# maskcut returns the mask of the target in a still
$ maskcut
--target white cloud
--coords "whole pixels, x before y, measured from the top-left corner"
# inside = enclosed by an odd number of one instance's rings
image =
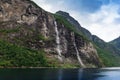
[[[118,22],[114,21],[118,18],[120,18],[120,15],[118,14],[119,6],[115,4],[111,4],[107,5],[103,5],[100,10],[95,13],[81,14],[80,12],[76,12],[74,11],[70,13],[79,21],[82,26],[89,30],[90,30],[91,33],[95,35],[96,35],[102,39],[107,42],[112,40],[120,36],[120,24],[115,24],[119,22],[117,21]]]
[[[120,18],[120,16],[117,11],[118,11],[119,7],[118,5],[112,4],[108,4],[110,5],[105,5],[101,7],[101,9],[97,12],[93,14],[91,14],[88,16],[89,18],[90,23],[87,24],[90,26],[86,27],[94,34],[98,36],[102,39],[106,41],[110,41],[114,39],[119,36],[120,36],[120,24],[116,24],[115,21],[116,18]]]
[[[49,12],[53,11],[53,8],[51,7],[54,7],[50,4],[45,3],[48,1],[46,0],[33,0],[34,2],[47,11],[51,11]]]
[[[68,12],[77,20],[78,20],[81,25],[87,29],[93,34],[96,35],[102,39],[108,42],[109,41],[110,41],[120,36],[120,25],[117,21],[118,24],[117,25],[115,20],[118,18],[120,18],[120,16],[117,11],[118,11],[119,7],[120,6],[112,3],[107,5],[103,5],[100,10],[94,13],[91,13],[83,14],[79,11],[73,10],[70,9],[68,5],[67,7],[64,3],[64,0],[55,0],[54,2],[54,0],[51,2],[47,2],[51,0],[32,0],[34,1],[41,7],[47,11],[55,13],[53,12],[55,12],[59,10],[62,10]]]
[[[32,0],[35,2],[41,7],[45,10],[53,13],[57,12],[58,10],[62,10],[66,11],[67,9],[64,3],[64,0]]]

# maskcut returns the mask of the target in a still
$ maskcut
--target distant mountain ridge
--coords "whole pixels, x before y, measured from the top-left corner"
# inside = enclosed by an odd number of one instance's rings
[[[115,39],[109,42],[109,43],[113,45],[119,49],[120,49],[120,37],[119,37]]]

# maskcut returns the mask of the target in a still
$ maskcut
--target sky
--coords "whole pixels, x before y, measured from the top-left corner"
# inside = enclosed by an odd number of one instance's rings
[[[105,41],[108,42],[115,39],[116,38],[120,36],[120,7],[119,3],[120,5],[120,0],[32,0],[35,2],[41,7],[45,10],[50,12],[54,13],[60,10],[67,12],[79,22],[81,26],[87,29],[94,35],[96,35]]]

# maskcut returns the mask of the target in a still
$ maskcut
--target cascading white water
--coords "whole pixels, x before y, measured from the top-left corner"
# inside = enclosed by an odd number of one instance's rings
[[[57,23],[58,22],[54,21],[55,26],[56,38],[57,47],[56,48],[58,54],[58,58],[61,62],[62,60],[62,58],[60,46],[60,41],[59,32],[57,27]]]
[[[77,58],[79,62],[82,67],[85,67],[85,65],[83,63],[80,57],[79,52],[77,48],[76,43],[75,43],[75,35],[73,39],[73,43],[77,54]],[[73,34],[74,35],[74,34]]]

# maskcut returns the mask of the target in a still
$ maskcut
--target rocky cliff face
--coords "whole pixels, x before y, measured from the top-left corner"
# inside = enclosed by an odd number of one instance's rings
[[[60,22],[54,15],[45,11],[39,7],[33,2],[29,0],[0,0],[0,40],[3,40],[8,42],[12,44],[16,44],[17,45],[26,47],[30,49],[36,50],[40,51],[39,50],[43,49],[45,52],[47,57],[56,60],[60,65],[68,63],[74,65],[78,64],[82,67],[101,67],[102,65],[102,64],[97,54],[97,52],[92,43],[84,38],[82,36],[75,32],[69,29],[65,24]]]
[[[63,61],[65,57],[65,60],[68,59],[72,62],[72,60],[73,59],[77,59],[80,64],[80,65],[85,67],[85,65],[93,65],[100,66],[101,64],[101,63],[97,54],[97,52],[95,48],[94,47],[91,42],[87,42],[83,37],[77,34],[72,31],[71,31],[67,28],[66,28],[64,24],[59,23],[59,20],[57,24],[57,25],[59,33],[60,41],[60,45],[61,53],[64,58],[63,57]],[[71,59],[69,58],[73,58]]]
[[[119,56],[120,52],[118,48],[117,50],[117,48],[119,44],[119,38],[111,42],[110,43],[112,44],[107,43],[95,35],[93,35],[86,29],[82,27],[81,26],[76,20],[69,15],[69,13],[61,11],[59,11],[55,13],[61,16],[62,16],[68,20],[66,21],[68,21],[73,25],[76,30],[77,31],[81,33],[83,35],[89,40],[94,43],[95,47],[96,45],[97,52],[99,55],[99,56],[102,60],[102,61],[105,65],[106,66],[117,66],[120,64],[115,62],[118,61],[119,61]],[[110,63],[109,59],[112,58],[113,59]],[[114,42],[114,46],[113,44]],[[106,63],[107,61],[107,65]]]

